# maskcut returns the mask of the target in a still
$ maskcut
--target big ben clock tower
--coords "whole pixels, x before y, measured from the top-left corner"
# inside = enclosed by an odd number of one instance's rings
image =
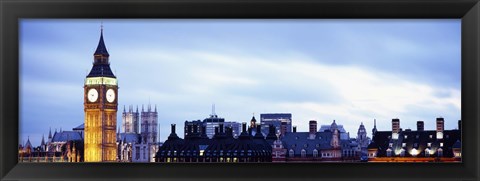
[[[100,40],[94,55],[93,67],[85,79],[84,90],[84,111],[85,115],[84,158],[85,162],[109,162],[116,161],[117,152],[116,145],[116,123],[118,90],[117,79],[110,69],[109,56],[103,38],[103,28],[102,26]]]

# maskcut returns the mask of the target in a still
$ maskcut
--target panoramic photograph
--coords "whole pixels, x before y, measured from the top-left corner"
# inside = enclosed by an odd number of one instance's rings
[[[461,113],[461,19],[311,19],[307,20],[279,19],[28,19],[19,19],[19,115],[18,162],[25,163],[99,162],[174,163],[271,163],[434,162],[462,162]]]

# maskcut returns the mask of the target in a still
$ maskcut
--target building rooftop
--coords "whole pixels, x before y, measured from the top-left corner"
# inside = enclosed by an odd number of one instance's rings
[[[53,135],[52,142],[66,142],[72,140],[83,140],[83,139],[80,133],[75,131],[63,131],[61,132],[57,132]]]

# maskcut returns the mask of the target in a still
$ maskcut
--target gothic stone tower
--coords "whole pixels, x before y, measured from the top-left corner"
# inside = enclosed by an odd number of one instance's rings
[[[149,103],[147,111],[145,111],[142,104],[141,121],[141,133],[142,143],[144,143],[153,144],[157,142],[157,135],[158,115],[156,107],[156,105],[154,111],[151,110],[151,106]]]
[[[138,105],[135,113],[133,110],[133,106],[129,106],[129,111],[127,112],[124,105],[124,110],[122,114],[122,131],[125,133],[134,133],[138,134],[140,133],[138,129],[139,125],[139,118]]]
[[[117,152],[116,145],[116,123],[118,90],[117,79],[110,69],[109,56],[103,40],[103,29],[102,27],[99,43],[94,54],[94,60],[92,69],[85,79],[84,90],[85,135],[84,142],[85,147],[84,156],[85,162],[107,162],[116,161]]]

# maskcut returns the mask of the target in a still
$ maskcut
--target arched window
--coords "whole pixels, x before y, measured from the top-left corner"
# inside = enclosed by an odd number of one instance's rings
[[[315,149],[313,151],[313,157],[316,157],[314,158],[318,157],[318,151],[319,150]]]
[[[425,150],[425,157],[429,157],[430,155],[430,150],[431,149],[427,148]]]
[[[294,153],[293,149],[290,149],[289,152],[289,157],[294,157]]]
[[[443,157],[443,149],[441,148],[440,147],[437,151],[438,158],[439,157]]]
[[[301,151],[301,157],[304,157],[302,158],[306,157],[306,151],[307,150],[303,149]]]
[[[386,151],[386,153],[387,157],[391,157],[392,155],[392,149],[390,148],[389,147]]]

